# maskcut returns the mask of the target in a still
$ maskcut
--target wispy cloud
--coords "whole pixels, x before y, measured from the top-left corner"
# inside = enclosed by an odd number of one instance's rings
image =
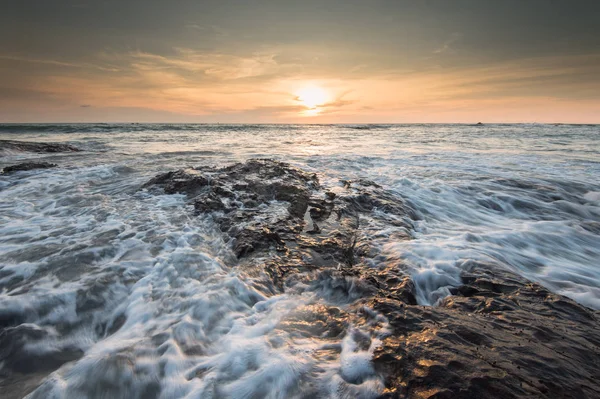
[[[434,54],[451,53],[456,53],[456,50],[451,46],[455,43],[459,41],[462,37],[462,33],[457,32],[453,32],[450,36],[442,45],[433,51]]]
[[[76,63],[53,60],[0,56],[0,60],[44,63],[56,66],[51,72],[20,81],[19,92],[15,91],[14,79],[0,77],[0,91],[17,93],[12,98],[21,98],[20,103],[28,102],[33,110],[36,103],[41,109],[90,108],[79,112],[98,116],[106,107],[136,110],[145,109],[180,120],[187,115],[194,120],[266,121],[270,118],[277,121],[306,120],[307,115],[322,121],[359,120],[366,114],[379,121],[432,120],[436,114],[449,118],[450,112],[466,113],[469,108],[479,113],[491,113],[505,106],[518,111],[516,104],[541,104],[544,100],[553,107],[564,106],[560,101],[579,101],[586,110],[594,100],[599,102],[600,83],[596,66],[600,64],[600,55],[531,58],[492,64],[449,68],[433,68],[406,72],[401,64],[395,68],[374,70],[365,64],[340,70],[337,75],[331,73],[328,65],[315,65],[301,57],[282,56],[276,48],[242,54],[206,52],[176,47],[169,55],[142,51],[101,53],[86,62]],[[331,99],[307,114],[307,107],[293,94],[306,85],[317,85],[327,91]],[[149,114],[135,111],[147,118]],[[2,101],[3,107],[11,104]],[[541,105],[537,109],[545,111]]]
[[[121,70],[119,68],[112,66],[107,66],[95,64],[87,63],[70,62],[50,59],[40,59],[20,56],[10,55],[0,55],[0,60],[12,61],[39,64],[52,65],[61,67],[95,69],[110,72],[118,72]]]
[[[255,53],[247,57],[217,53],[205,53],[187,49],[178,48],[175,55],[169,57],[145,52],[133,52],[121,57],[121,61],[129,62],[132,68],[142,72],[154,70],[177,70],[196,73],[222,80],[231,80],[270,75],[275,74],[285,67],[275,60],[276,54],[272,53]]]

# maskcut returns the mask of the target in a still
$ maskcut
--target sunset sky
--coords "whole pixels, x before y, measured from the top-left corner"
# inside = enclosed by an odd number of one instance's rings
[[[600,1],[596,0],[431,0],[218,1],[196,0],[3,0],[0,15],[0,122],[300,122],[304,123],[431,122],[550,122],[600,123]]]

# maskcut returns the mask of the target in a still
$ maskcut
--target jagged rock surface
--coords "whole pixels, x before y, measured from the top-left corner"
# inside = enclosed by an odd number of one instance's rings
[[[369,214],[371,223],[387,223],[386,218],[395,217],[395,224],[404,227],[404,239],[409,236],[415,214],[401,199],[392,196],[371,182],[357,182],[352,187],[346,181],[342,196],[324,189],[320,184],[317,176],[277,161],[257,159],[223,168],[184,169],[159,175],[147,183],[144,187],[162,186],[166,193],[184,193],[188,195],[198,214],[211,213],[221,230],[234,240],[233,249],[239,259],[261,251],[269,251],[269,256],[286,268],[309,268],[355,264],[359,256],[365,256],[368,250],[366,241],[359,238],[359,221],[362,215]],[[280,277],[288,272],[276,266],[273,272]],[[374,208],[387,212],[387,216],[372,214]]]
[[[394,332],[383,340],[383,345],[375,352],[374,365],[381,374],[386,376],[387,398],[520,398],[529,397],[552,398],[600,398],[600,386],[597,378],[600,370],[600,325],[597,311],[590,310],[565,297],[553,294],[537,284],[530,283],[515,275],[484,265],[474,265],[473,272],[463,274],[463,286],[459,287],[453,296],[446,297],[438,307],[408,306],[400,300],[383,296],[376,296],[367,301],[372,308],[386,315]]]
[[[231,238],[237,266],[245,268],[251,273],[267,275],[269,282],[258,288],[268,294],[283,291],[299,281],[321,294],[327,304],[300,308],[282,320],[278,327],[299,336],[326,341],[343,337],[352,325],[389,329],[373,359],[373,365],[385,382],[384,398],[600,398],[600,332],[599,313],[491,265],[471,263],[462,277],[463,284],[436,307],[416,305],[416,288],[399,263],[381,261],[375,232],[393,226],[385,240],[410,240],[417,213],[399,196],[369,181],[341,181],[339,187],[325,189],[315,175],[274,160],[251,160],[224,168],[189,168],[159,175],[146,184],[146,188],[160,186],[168,193],[186,193],[198,215],[211,215],[225,235]],[[364,337],[366,347],[370,338]]]

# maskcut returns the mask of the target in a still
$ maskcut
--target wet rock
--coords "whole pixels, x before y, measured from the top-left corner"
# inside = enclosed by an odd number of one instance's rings
[[[539,285],[530,283],[508,272],[481,268],[463,277],[467,283],[456,295],[445,298],[438,307],[413,306],[391,298],[374,297],[368,303],[373,309],[384,312],[395,332],[384,339],[373,360],[377,370],[386,377],[386,397],[409,398],[476,398],[487,397],[510,398],[533,397],[588,398],[600,397],[600,387],[596,377],[600,369],[600,327],[598,312],[586,308],[566,298],[551,293]]]
[[[10,140],[0,140],[0,152],[6,151],[7,152],[23,152],[46,153],[71,152],[77,152],[81,150],[71,145],[60,143],[51,143],[29,142]]]
[[[347,187],[346,192],[337,194],[323,188],[315,174],[305,172],[286,163],[265,159],[254,159],[222,168],[190,168],[162,174],[149,181],[144,187],[149,188],[160,186],[168,193],[183,193],[188,195],[198,214],[210,214],[224,232],[233,239],[233,251],[239,259],[266,251],[273,261],[273,275],[282,276],[303,269],[314,267],[313,260],[318,259],[319,266],[351,265],[359,261],[355,252],[360,215],[366,212],[371,214],[376,208],[388,213],[406,217],[406,227],[410,230],[410,210],[399,198],[387,193],[374,183],[358,181],[355,188]]]
[[[600,398],[600,332],[599,313],[491,265],[470,262],[462,279],[463,283],[435,307],[418,306],[416,285],[402,270],[401,264],[381,262],[378,241],[407,240],[412,238],[413,222],[421,217],[399,193],[387,190],[372,181],[341,181],[337,187],[323,187],[316,176],[282,162],[258,159],[221,168],[184,169],[159,175],[146,184],[145,188],[162,187],[166,192],[187,194],[198,215],[212,218],[231,243],[236,259],[234,264],[254,278],[257,290],[267,296],[288,290],[309,290],[321,299],[322,304],[302,307],[284,317],[276,327],[299,339],[321,340],[325,349],[315,354],[316,358],[330,359],[340,355],[340,338],[358,333],[349,326],[361,326],[379,336],[381,344],[374,354],[373,366],[385,382],[384,398],[489,398],[545,397]],[[364,339],[353,339],[368,348],[373,338],[365,334]],[[384,230],[394,231],[381,239],[372,233]]]
[[[290,332],[292,336],[296,336],[308,338],[316,336],[325,339],[341,338],[348,324],[348,316],[344,311],[337,307],[328,307],[321,305],[313,305],[311,306],[304,306],[297,309],[288,315],[278,324],[277,328]]]
[[[77,382],[66,387],[64,396],[71,398],[112,398],[117,399],[142,398],[154,399],[160,396],[161,387],[155,376],[142,368],[135,368],[135,356],[125,351],[98,359],[91,367],[82,367],[77,375],[72,376]],[[47,383],[38,388],[30,398],[34,399],[43,399],[51,397],[52,383]],[[95,381],[91,388],[87,381]]]
[[[59,165],[45,162],[26,162],[28,163],[23,163],[15,165],[5,167],[2,172],[4,174],[8,174],[20,171],[26,171],[38,169],[45,169],[57,167]]]
[[[192,169],[187,169],[183,170],[179,170],[174,172],[168,172],[157,176],[148,182],[145,186],[161,185],[167,194],[182,193],[193,194],[198,193],[209,184],[208,179],[204,176]]]
[[[55,347],[42,350],[27,347],[28,344],[32,344],[48,335],[48,331],[32,324],[22,324],[18,326],[6,328],[0,331],[0,376],[0,392],[7,392],[0,396],[10,398],[20,398],[25,396],[36,388],[45,377],[65,363],[79,359],[83,356],[83,351],[75,347],[65,347],[61,348]]]

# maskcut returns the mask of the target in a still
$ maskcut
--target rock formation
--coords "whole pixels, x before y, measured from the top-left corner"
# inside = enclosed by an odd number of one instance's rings
[[[402,197],[368,181],[341,181],[338,187],[324,188],[317,176],[277,161],[256,159],[222,168],[191,168],[161,174],[147,183],[145,188],[162,187],[166,193],[186,193],[198,216],[212,217],[225,236],[231,239],[237,267],[244,267],[250,274],[267,275],[269,283],[260,288],[265,293],[281,292],[299,282],[322,295],[326,304],[298,310],[281,321],[279,327],[300,336],[323,340],[338,339],[351,332],[349,326],[369,325],[373,330],[388,325],[373,359],[374,368],[385,381],[384,398],[511,398],[529,397],[566,398],[600,398],[600,314],[495,266],[473,262],[465,266],[462,284],[436,306],[417,305],[415,286],[399,262],[379,262],[378,240],[410,240],[418,215]],[[392,227],[390,235],[380,239],[373,232],[382,230],[385,226]],[[367,348],[372,337],[363,337]]]
[[[4,174],[8,174],[20,171],[27,171],[37,169],[46,169],[51,168],[59,166],[58,165],[45,162],[28,162],[4,167],[2,173]]]

